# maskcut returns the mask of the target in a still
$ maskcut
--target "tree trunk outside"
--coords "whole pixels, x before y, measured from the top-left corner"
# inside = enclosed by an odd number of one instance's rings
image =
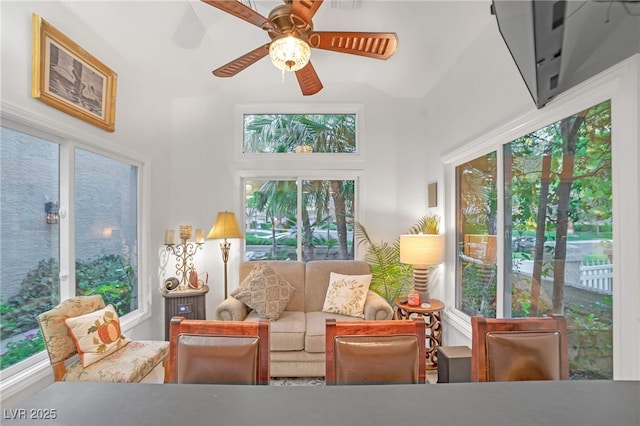
[[[564,310],[564,288],[567,238],[569,219],[569,205],[571,188],[574,177],[574,172],[575,152],[578,130],[583,123],[586,111],[583,111],[577,115],[563,119],[560,123],[563,147],[562,170],[560,176],[560,183],[557,190],[558,204],[554,258],[553,308],[553,313],[558,314],[563,314]]]
[[[542,161],[541,183],[538,204],[535,247],[534,252],[534,261],[532,277],[530,301],[531,301],[530,316],[535,317],[539,316],[540,291],[541,287],[542,270],[544,251],[544,239],[546,220],[546,214],[548,202],[548,197],[550,181],[551,161],[551,155],[544,155]]]
[[[336,223],[338,239],[340,250],[340,259],[348,259],[349,255],[347,243],[346,209],[345,202],[342,193],[342,186],[340,181],[331,180],[332,195],[336,216]]]

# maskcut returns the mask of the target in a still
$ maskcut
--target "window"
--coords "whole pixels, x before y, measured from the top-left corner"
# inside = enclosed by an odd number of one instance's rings
[[[487,317],[496,317],[497,253],[497,157],[494,151],[456,167],[457,201],[457,231],[456,235],[458,248],[456,283],[457,290],[456,307],[469,316],[480,315]]]
[[[120,317],[138,308],[137,285],[137,203],[138,167],[85,150],[77,148],[75,158],[75,221],[76,295],[102,294],[106,304],[112,304]]]
[[[533,317],[556,313],[566,316],[569,330],[571,378],[613,378],[613,318],[612,314],[613,284],[611,121],[611,102],[605,101],[513,140],[501,146],[501,155],[492,151],[456,166],[456,241],[458,249],[456,273],[456,308],[469,316]],[[498,253],[499,240],[503,241],[503,253]],[[498,268],[501,258],[505,261],[502,270]],[[500,197],[498,189],[499,185],[505,189]],[[501,227],[499,218],[501,210],[503,219]]]
[[[289,180],[249,179],[245,181],[246,260],[264,260],[268,259],[305,261],[324,259],[354,259],[353,229],[355,180],[317,180],[303,179]]]
[[[243,173],[246,251],[246,260],[283,259],[307,261],[317,259],[354,259],[353,225],[355,220],[357,190],[359,173],[353,168],[361,147],[358,143],[357,127],[359,107],[322,106],[323,110],[313,111],[314,106],[305,106],[245,107],[248,111],[242,111],[242,154],[276,154],[268,161],[251,161],[258,166],[250,173]],[[325,114],[326,110],[339,112]],[[285,157],[278,153],[291,153]],[[260,110],[269,112],[257,114]]]
[[[37,315],[73,295],[101,294],[107,304],[113,304],[119,315],[125,316],[138,310],[140,290],[138,284],[138,244],[139,166],[127,160],[117,159],[87,149],[74,142],[49,135],[37,137],[38,131],[31,129],[24,132],[8,127],[1,127],[1,184],[0,231],[1,235],[0,260],[2,264],[0,284],[2,349],[0,358],[3,377],[19,372],[43,356],[32,356],[45,350],[36,319]],[[68,200],[72,192],[74,203],[67,208]],[[64,166],[73,164],[74,170]]]
[[[245,114],[243,118],[244,127],[243,148],[243,153],[356,153],[356,114]]]
[[[60,301],[59,276],[60,265],[58,216],[60,151],[59,144],[0,126],[0,195],[1,199],[0,208],[0,280],[1,348],[0,363],[3,370],[45,349],[35,315],[56,305]],[[45,212],[48,206],[50,213]]]

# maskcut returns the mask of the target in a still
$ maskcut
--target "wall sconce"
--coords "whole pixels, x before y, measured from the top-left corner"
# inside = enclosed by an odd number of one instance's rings
[[[46,202],[44,206],[44,208],[46,215],[46,223],[49,224],[57,224],[59,221],[59,207],[57,203],[53,202]]]

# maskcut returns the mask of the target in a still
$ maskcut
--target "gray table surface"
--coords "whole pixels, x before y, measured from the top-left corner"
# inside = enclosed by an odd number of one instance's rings
[[[30,424],[35,425],[55,424],[64,425],[283,425],[510,425],[640,425],[640,381],[560,381],[552,382],[455,383],[445,384],[366,386],[247,386],[174,384],[54,383],[26,400],[17,407],[3,408],[2,425]],[[41,419],[48,414],[51,418],[55,409],[55,419]]]

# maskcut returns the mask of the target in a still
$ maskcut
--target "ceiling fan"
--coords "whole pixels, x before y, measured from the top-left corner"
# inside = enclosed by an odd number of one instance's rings
[[[295,72],[302,94],[306,96],[315,94],[321,90],[323,86],[314,68],[309,60],[311,48],[327,50],[386,60],[395,52],[397,45],[397,37],[395,33],[368,32],[314,31],[312,18],[324,0],[283,0],[284,4],[277,6],[270,11],[268,19],[238,1],[220,0],[201,0],[204,2],[252,24],[267,32],[272,41],[241,56],[213,71],[216,77],[231,77],[268,55],[279,69]]]

